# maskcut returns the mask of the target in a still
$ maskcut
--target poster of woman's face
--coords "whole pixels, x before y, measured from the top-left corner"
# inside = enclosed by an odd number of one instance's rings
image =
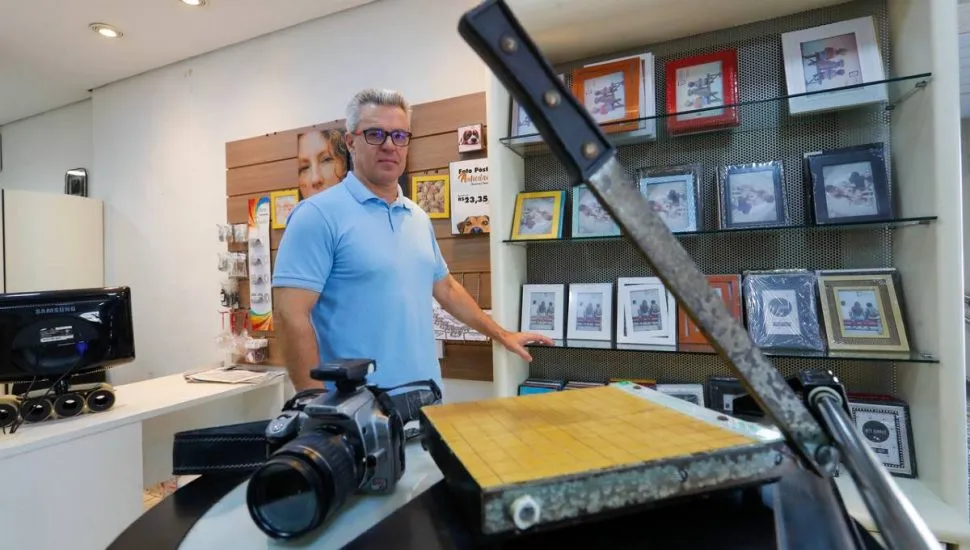
[[[350,159],[346,145],[343,139],[343,131],[336,129],[315,130],[298,135],[298,166],[299,172],[298,181],[301,198],[306,199],[342,181],[350,169]]]

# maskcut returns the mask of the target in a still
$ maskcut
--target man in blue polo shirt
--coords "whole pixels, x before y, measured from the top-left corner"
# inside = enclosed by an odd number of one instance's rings
[[[376,360],[377,372],[368,379],[384,388],[427,378],[442,383],[433,334],[432,296],[456,318],[531,362],[526,343],[553,344],[548,338],[537,334],[509,332],[497,325],[451,275],[438,247],[429,217],[414,202],[401,195],[398,180],[405,170],[410,134],[410,106],[399,93],[383,90],[366,90],[357,94],[347,107],[347,144],[353,158],[353,170],[341,183],[299,203],[291,214],[277,254],[273,283],[289,376],[296,390],[322,387],[308,373],[322,361],[343,358],[370,358]]]

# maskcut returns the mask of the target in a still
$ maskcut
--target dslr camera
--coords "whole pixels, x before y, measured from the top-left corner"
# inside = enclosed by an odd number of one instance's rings
[[[405,423],[416,418],[420,406],[440,401],[441,391],[432,380],[404,385],[431,385],[428,389],[411,391],[392,397],[387,392],[398,388],[381,389],[366,384],[367,377],[376,370],[375,362],[368,359],[346,359],[323,364],[310,372],[314,380],[334,382],[336,392],[300,392],[282,413],[267,424],[265,433],[270,453],[266,462],[257,469],[249,480],[246,497],[248,510],[255,524],[266,534],[277,539],[297,538],[317,528],[355,492],[373,494],[393,492],[405,469]]]

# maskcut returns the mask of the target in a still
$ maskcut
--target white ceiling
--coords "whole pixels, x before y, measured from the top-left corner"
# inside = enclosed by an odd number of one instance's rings
[[[0,125],[87,98],[88,90],[159,67],[307,21],[375,1],[371,0],[209,0],[204,8],[192,8],[175,0],[0,0]],[[93,22],[109,23],[125,33],[121,40],[104,38],[87,28]]]

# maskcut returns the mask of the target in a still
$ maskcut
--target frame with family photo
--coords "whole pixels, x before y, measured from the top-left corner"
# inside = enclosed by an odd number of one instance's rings
[[[582,340],[611,341],[612,335],[613,283],[594,283],[592,284],[570,284],[568,290],[569,294],[568,301],[567,329],[566,336],[567,340]]]
[[[816,294],[817,283],[815,273],[807,270],[746,271],[743,278],[747,330],[757,346],[766,349],[783,349],[821,352],[825,350],[825,343],[821,335]]]
[[[905,352],[910,351],[899,293],[897,292],[898,272],[895,268],[866,270],[825,270],[817,273],[820,301],[829,349],[836,351],[872,351]]]
[[[624,137],[624,141],[628,139],[638,141],[655,139],[657,125],[656,114],[655,69],[655,59],[652,53],[648,52],[635,56],[613,59],[602,62],[589,64],[585,67],[594,67],[620,61],[626,61],[630,59],[638,60],[640,64],[640,91],[637,127],[633,129],[632,124]],[[610,132],[614,124],[606,123],[603,131]]]
[[[699,189],[704,167],[696,163],[687,165],[646,167],[639,170],[639,190],[647,199],[653,211],[661,216],[671,233],[695,232],[702,229],[702,215]]]
[[[887,101],[888,95],[884,65],[877,40],[872,15],[806,29],[785,33],[781,37],[784,60],[787,93],[795,97],[789,97],[789,112],[794,115],[832,110]]]
[[[522,288],[522,294],[520,330],[524,332],[532,332],[546,336],[554,340],[564,340],[564,326],[565,284],[524,284]]]
[[[811,178],[812,199],[815,223],[819,225],[869,222],[891,220],[894,216],[890,186],[887,173],[885,144],[881,143],[872,143],[859,146],[809,153],[805,155],[806,168]]]
[[[740,123],[740,116],[737,104],[739,100],[738,75],[738,54],[736,49],[730,48],[718,52],[688,57],[670,61],[665,65],[667,129],[672,135],[704,132],[737,127]]]
[[[627,132],[639,129],[641,90],[643,85],[642,70],[642,60],[638,57],[628,57],[599,64],[586,66],[575,69],[572,74],[572,92],[605,133]]]
[[[571,238],[576,239],[606,237],[615,237],[621,235],[621,229],[597,197],[586,184],[580,184],[572,187],[572,195]]]
[[[916,457],[911,418],[908,403],[898,399],[854,399],[850,397],[849,406],[855,425],[875,455],[891,475],[906,478],[917,478]]]
[[[617,279],[617,328],[616,343],[621,344],[637,344],[675,347],[676,343],[676,314],[677,306],[675,297],[665,286],[659,277],[632,277]]]
[[[563,215],[565,203],[565,191],[538,191],[536,192],[522,192],[518,194],[515,205],[511,240],[538,240],[561,239],[562,235]]]
[[[782,161],[774,161],[723,166],[720,171],[718,183],[718,192],[720,211],[720,228],[725,230],[765,227],[789,226],[789,220]]]

